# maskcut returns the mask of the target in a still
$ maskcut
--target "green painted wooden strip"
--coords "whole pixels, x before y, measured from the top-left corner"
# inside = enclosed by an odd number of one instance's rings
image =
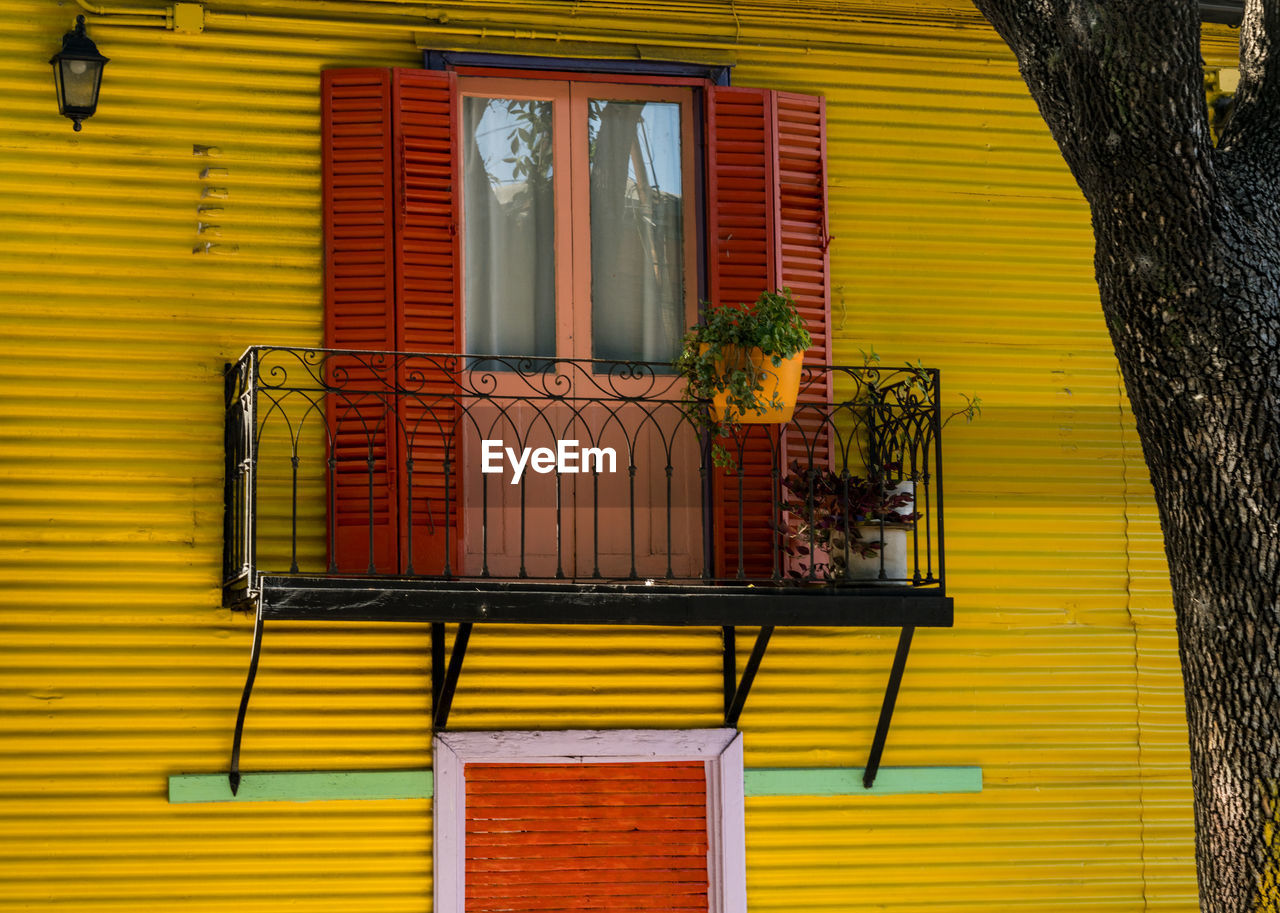
[[[415,799],[431,799],[433,792],[432,772],[426,769],[390,771],[337,771],[250,773],[243,774],[238,793],[232,796],[226,773],[201,775],[173,775],[169,782],[169,801],[173,803],[239,801],[293,801],[298,802],[340,800]]]
[[[169,780],[169,803],[224,802],[373,800],[382,799],[430,799],[433,794],[432,772],[428,769],[391,771],[341,771],[245,773],[236,796],[231,794],[226,774],[174,775]],[[982,791],[981,767],[935,767],[903,768],[881,767],[870,791],[862,786],[863,768],[757,769],[745,771],[745,793],[747,797],[784,796],[860,796],[937,793],[969,793]]]
[[[982,771],[980,767],[880,767],[871,790],[863,787],[864,768],[774,769],[745,770],[745,791],[747,797],[776,796],[844,796],[848,797],[921,793],[965,793],[982,791]]]

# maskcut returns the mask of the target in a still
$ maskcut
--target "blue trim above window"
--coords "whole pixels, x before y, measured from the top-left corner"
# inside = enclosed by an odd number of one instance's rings
[[[446,70],[461,66],[607,74],[707,79],[715,85],[726,86],[730,84],[730,66],[642,60],[563,58],[464,51],[448,51],[426,50],[424,54],[424,67],[431,70]]]

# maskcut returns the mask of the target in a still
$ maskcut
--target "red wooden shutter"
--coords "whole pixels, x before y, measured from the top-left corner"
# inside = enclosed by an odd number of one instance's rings
[[[829,298],[827,260],[824,99],[763,89],[714,87],[708,91],[707,118],[708,259],[711,298],[717,304],[748,304],[764,290],[791,287],[816,343],[805,359],[808,365],[826,364],[829,357]],[[748,577],[769,576],[775,569],[773,521],[778,497],[773,472],[786,470],[773,459],[777,430],[769,426],[750,426],[741,462],[741,474],[718,472],[712,477],[717,577],[735,577],[740,570]],[[831,393],[825,380],[802,391],[802,401],[827,402]],[[796,450],[801,436],[792,434],[782,451]]]
[[[790,289],[814,341],[803,361],[808,368],[831,364],[830,316],[825,118],[825,98],[779,91],[777,101],[779,285]],[[804,465],[830,460],[831,441],[824,408],[804,408],[806,403],[825,408],[832,400],[832,378],[828,372],[807,372],[799,394],[795,419],[785,436],[784,463],[798,459]]]
[[[405,352],[460,353],[462,287],[459,218],[460,167],[455,146],[460,135],[456,78],[451,72],[396,69],[393,78],[395,170],[399,183],[396,211],[396,304],[397,348]],[[461,537],[460,420],[456,388],[452,379],[463,366],[454,359],[410,359],[402,370],[401,383],[416,393],[401,402],[400,421],[406,458],[400,467],[400,544],[402,572],[417,574],[458,573]]]
[[[754,302],[761,292],[777,286],[776,227],[776,155],[772,125],[774,118],[774,94],[766,89],[713,87],[708,92],[707,118],[708,260],[711,301],[721,305],[742,305]],[[769,526],[773,515],[772,453],[766,426],[747,427],[737,472],[714,471],[713,480],[715,572],[718,577],[769,575],[773,564]]]
[[[778,265],[774,238],[777,201],[776,184],[776,154],[773,135],[774,93],[763,89],[712,86],[708,94],[707,165],[709,256],[711,299],[716,303],[751,304],[762,291],[776,287]]]
[[[322,73],[322,177],[325,267],[325,341],[326,347],[385,351],[394,348],[394,290],[390,73],[381,69],[339,69]],[[339,381],[343,392],[329,396],[325,402],[333,467],[329,473],[330,565],[338,571],[394,573],[397,569],[395,474],[397,459],[394,398],[389,395],[390,376],[366,359],[336,358],[328,366],[330,381]]]
[[[466,764],[466,910],[470,913],[532,913],[536,911],[591,911],[595,913],[690,913],[708,910],[709,881],[706,772],[704,761],[662,763],[516,764]]]

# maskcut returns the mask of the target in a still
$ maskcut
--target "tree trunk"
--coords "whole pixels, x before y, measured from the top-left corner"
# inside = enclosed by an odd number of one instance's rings
[[[1242,32],[1242,77],[1233,118],[1216,150],[1209,135],[1199,52],[1199,24],[1196,3],[1152,0],[974,0],[1016,54],[1023,75],[1091,208],[1096,244],[1095,266],[1103,310],[1132,404],[1161,519],[1172,584],[1189,725],[1201,907],[1204,913],[1253,913],[1280,900],[1280,664],[1280,147],[1280,75],[1270,36],[1280,33],[1280,0],[1249,0]]]

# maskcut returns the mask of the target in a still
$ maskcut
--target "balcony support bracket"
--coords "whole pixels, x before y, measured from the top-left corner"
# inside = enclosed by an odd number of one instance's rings
[[[431,624],[432,632],[432,716],[433,728],[439,731],[445,729],[461,671],[472,628],[472,622],[463,622],[458,624],[452,648],[449,653],[448,663],[445,667],[445,624],[441,622]]]
[[[264,618],[260,604],[254,620],[255,621],[249,666],[236,720],[228,776],[229,786],[233,796],[237,794],[241,779],[239,767],[239,759],[244,726],[248,707],[255,679],[261,651]]]
[[[760,627],[753,650],[739,680],[736,670],[736,626],[723,626],[724,723],[726,727],[736,728],[752,685],[758,671],[774,629],[771,624]]]
[[[864,788],[868,789],[872,788],[880,763],[911,644],[914,632],[914,626],[904,626],[901,631],[886,690],[878,722],[863,777]]]

